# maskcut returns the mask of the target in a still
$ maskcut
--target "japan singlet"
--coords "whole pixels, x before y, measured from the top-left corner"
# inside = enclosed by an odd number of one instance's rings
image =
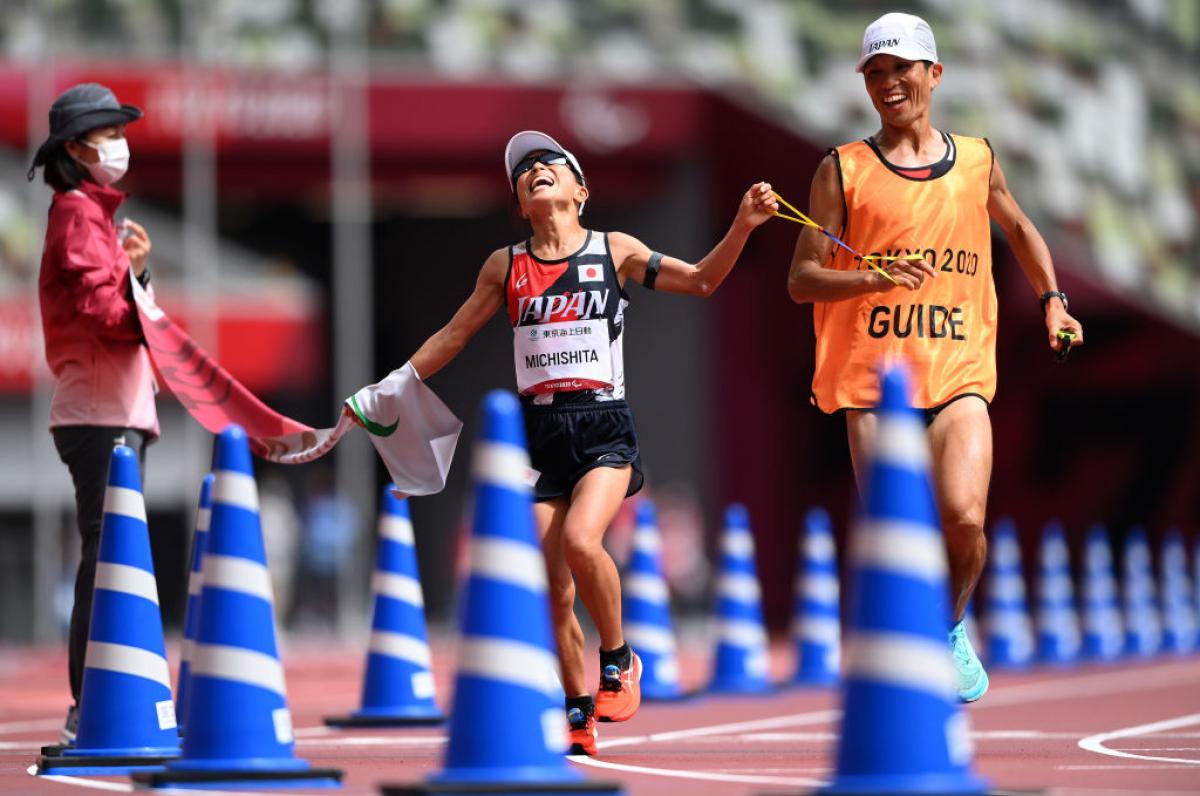
[[[518,391],[524,401],[539,405],[624,400],[623,344],[624,311],[630,300],[622,288],[609,250],[607,234],[588,231],[584,246],[565,259],[543,260],[533,255],[528,242],[510,246],[510,264],[505,283],[506,304],[514,335],[514,361]]]
[[[823,412],[876,406],[879,398],[879,370],[882,365],[902,360],[910,368],[913,406],[933,409],[960,395],[977,394],[990,403],[996,390],[995,344],[998,305],[993,281],[988,203],[993,154],[985,139],[943,135],[948,151],[942,162],[923,169],[898,168],[887,162],[872,141],[859,141],[830,151],[839,166],[847,213],[841,238],[858,252],[890,255],[921,254],[936,271],[937,279],[927,277],[916,292],[900,287],[838,301],[814,303],[816,362],[812,388],[814,402]],[[849,271],[868,267],[839,247],[826,267]]]

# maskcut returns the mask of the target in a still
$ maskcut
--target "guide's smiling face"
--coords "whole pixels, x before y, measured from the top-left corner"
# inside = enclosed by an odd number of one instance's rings
[[[864,65],[863,72],[866,89],[883,123],[890,126],[904,126],[920,118],[928,112],[933,90],[941,81],[942,65],[904,59],[894,55],[883,53],[873,57]]]

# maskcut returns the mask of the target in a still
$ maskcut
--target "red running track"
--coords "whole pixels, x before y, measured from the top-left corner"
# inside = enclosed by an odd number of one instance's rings
[[[998,789],[1096,796],[1107,794],[1200,793],[1200,657],[1062,670],[1041,669],[1018,675],[992,674],[992,689],[983,701],[967,708],[975,749],[975,768]],[[683,787],[697,794],[804,793],[828,779],[838,730],[837,692],[787,689],[763,698],[702,697],[676,704],[647,704],[629,723],[601,725],[601,752],[597,759],[576,762],[592,778],[620,781],[630,796],[677,795]],[[380,783],[415,782],[438,767],[446,736],[440,728],[346,731],[325,729],[320,718],[358,707],[362,655],[352,651],[330,653],[328,645],[293,646],[284,653],[290,702],[295,719],[298,754],[317,764],[346,770],[345,794],[376,794]],[[37,779],[27,773],[40,745],[55,740],[65,709],[65,653],[57,649],[1,648],[0,653],[0,793],[83,795],[90,791],[130,791],[126,778]],[[441,695],[450,691],[452,650],[435,644],[435,660]],[[684,658],[684,681],[702,683],[706,660],[695,653]],[[775,662],[786,667],[786,651],[780,648]]]

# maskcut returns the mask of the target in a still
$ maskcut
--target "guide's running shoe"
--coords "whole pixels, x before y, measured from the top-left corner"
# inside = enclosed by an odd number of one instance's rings
[[[989,686],[989,679],[966,633],[964,623],[961,619],[950,632],[948,638],[957,674],[957,689],[960,700],[967,703],[977,701],[985,694]]]
[[[595,717],[591,711],[576,707],[571,707],[567,712],[570,748],[567,754],[595,756],[597,752],[597,733]]]
[[[629,668],[623,669],[614,664],[604,666],[601,673],[600,685],[596,698],[596,714],[599,721],[606,722],[618,722],[627,720],[633,716],[639,708],[641,699],[640,680],[642,673],[642,664],[637,654],[631,651]]]

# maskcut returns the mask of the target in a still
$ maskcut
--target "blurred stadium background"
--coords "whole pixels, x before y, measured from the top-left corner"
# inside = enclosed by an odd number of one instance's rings
[[[398,366],[464,300],[487,253],[523,236],[501,168],[503,143],[517,129],[545,129],[579,154],[592,188],[586,223],[633,233],[659,250],[697,259],[722,234],[745,187],[762,178],[803,209],[812,172],[826,148],[873,133],[878,123],[853,68],[865,24],[887,10],[910,10],[930,19],[947,69],[933,108],[937,127],[990,138],[1022,204],[1044,232],[1088,344],[1059,367],[1047,351],[1038,303],[1000,237],[994,245],[1001,320],[991,516],[1011,515],[1030,540],[1050,518],[1062,520],[1076,539],[1091,522],[1104,522],[1117,538],[1133,525],[1196,533],[1200,519],[1200,5],[1192,0],[927,0],[897,4],[838,0],[15,0],[0,7],[0,643],[63,639],[77,546],[70,483],[46,432],[50,383],[42,352],[35,286],[49,190],[24,178],[54,96],[76,82],[98,80],[147,113],[129,132],[133,157],[124,214],[145,224],[154,241],[151,265],[161,305],[268,404],[310,425],[328,425],[342,398]],[[659,500],[669,573],[683,606],[705,606],[705,553],[724,502],[746,501],[755,527],[768,617],[777,628],[786,622],[797,533],[806,508],[825,504],[842,532],[851,516],[853,493],[842,419],[823,416],[807,403],[812,366],[811,308],[790,303],[784,281],[798,228],[774,221],[755,233],[735,273],[708,303],[632,289],[627,365],[651,491]],[[325,461],[298,467],[259,465],[268,548],[284,620],[295,632],[352,632],[364,625],[376,500],[386,474],[360,438]],[[177,623],[182,613],[189,528],[211,441],[168,395],[162,395],[163,438],[148,452],[147,497],[165,618]],[[466,505],[466,468],[461,457],[444,494],[412,501],[430,617],[447,618]],[[431,385],[467,423],[459,457],[467,452],[479,396],[512,381],[508,329],[499,317]],[[619,552],[633,523],[623,514],[610,540]]]

